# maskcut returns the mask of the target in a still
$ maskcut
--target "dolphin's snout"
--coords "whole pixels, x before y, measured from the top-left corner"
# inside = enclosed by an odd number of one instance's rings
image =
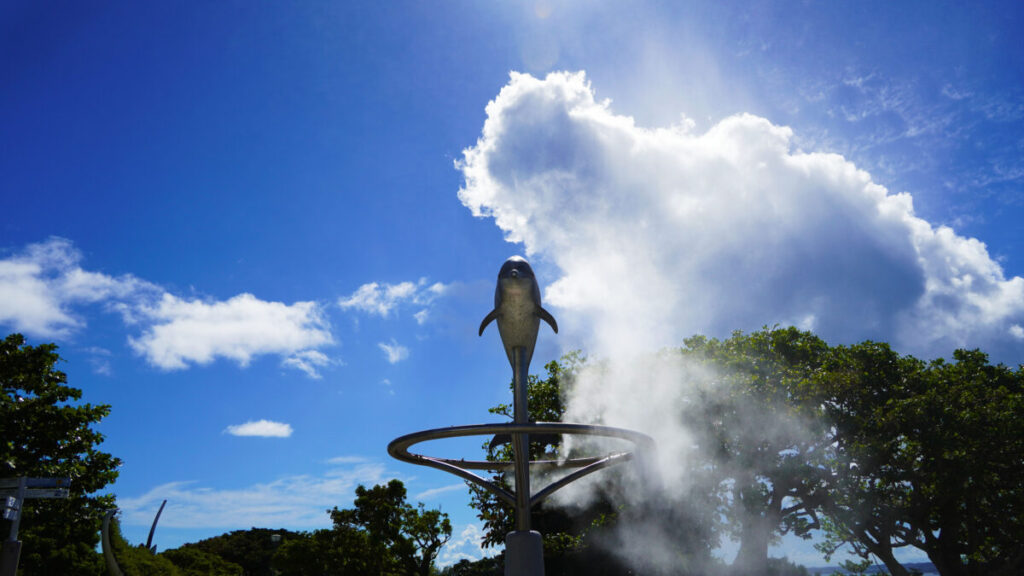
[[[516,278],[518,278],[520,275],[519,271],[515,269],[514,268],[511,272],[511,277]]]

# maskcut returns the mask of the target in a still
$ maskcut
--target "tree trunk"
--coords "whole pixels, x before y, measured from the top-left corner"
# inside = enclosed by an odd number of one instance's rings
[[[934,550],[930,549],[926,551],[929,559],[935,567],[940,576],[965,576],[967,572],[960,559],[959,555],[954,557],[950,554],[945,553],[941,547]]]
[[[740,548],[732,566],[732,573],[737,576],[753,576],[764,573],[767,567],[769,535],[770,529],[768,520],[763,517],[751,517],[744,520],[742,528]]]
[[[732,572],[737,576],[754,576],[765,573],[767,569],[769,540],[771,535],[778,525],[781,514],[781,504],[784,492],[779,486],[775,486],[767,501],[754,503],[744,506],[747,515],[742,521],[740,548],[735,559]],[[750,489],[748,493],[757,493],[755,489]]]
[[[871,552],[882,561],[891,576],[909,576],[909,571],[896,560],[890,546],[878,546]]]

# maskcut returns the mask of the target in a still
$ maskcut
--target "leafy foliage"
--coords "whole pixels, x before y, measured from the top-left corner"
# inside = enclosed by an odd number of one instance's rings
[[[488,557],[475,561],[464,559],[448,567],[441,571],[441,576],[500,576],[504,574],[503,552],[500,556]]]
[[[400,480],[392,480],[387,484],[367,489],[360,485],[356,490],[355,507],[350,509],[333,509],[329,511],[334,524],[332,528],[299,534],[283,543],[273,559],[274,569],[290,576],[317,576],[328,574],[339,576],[356,576],[370,574],[385,576],[430,576],[434,570],[433,563],[441,548],[450,538],[452,529],[447,516],[438,510],[426,510],[423,505],[413,506],[406,502],[406,489]]]
[[[845,545],[866,561],[877,557],[894,576],[916,573],[896,560],[897,549],[910,546],[925,552],[942,575],[1019,574],[1024,568],[1024,370],[991,365],[982,351],[956,350],[951,361],[923,361],[893,352],[888,345],[873,342],[831,347],[812,333],[792,328],[767,328],[751,334],[736,332],[726,340],[692,337],[677,352],[686,364],[709,376],[701,382],[680,382],[680,420],[695,423],[691,430],[703,456],[689,461],[693,494],[664,511],[617,503],[614,475],[599,476],[606,497],[570,516],[561,510],[543,509],[532,516],[544,535],[549,565],[565,559],[578,571],[599,542],[614,548],[613,527],[637,516],[650,523],[689,527],[678,531],[678,573],[724,571],[708,564],[693,564],[720,529],[741,542],[737,559],[727,571],[733,574],[800,573],[799,568],[768,557],[768,545],[782,534],[825,535],[818,547],[829,556]],[[560,420],[564,412],[564,398],[583,362],[578,354],[547,366],[547,378],[530,377],[530,410],[546,420]],[[512,527],[511,509],[473,486],[473,503],[486,526],[488,544],[497,545]],[[531,456],[559,454],[557,440],[531,443]],[[506,460],[512,456],[507,445],[487,445],[489,459]],[[618,573],[607,562],[587,573]],[[511,406],[499,405],[490,412],[511,417]],[[460,568],[470,574],[479,567],[469,562]]]
[[[820,373],[829,348],[818,336],[790,328],[762,330],[751,334],[736,332],[726,341],[701,337],[688,338],[680,352],[689,363],[708,367],[713,379],[698,386],[685,419],[702,424],[692,429],[706,459],[705,470],[713,470],[719,484],[728,488],[718,503],[728,529],[741,545],[733,567],[739,574],[763,570],[768,563],[768,544],[782,534],[791,533],[807,538],[812,530],[819,527],[816,505],[825,488],[821,454],[830,441],[824,431],[826,427],[816,406],[803,400],[811,379]]]
[[[112,518],[110,524],[110,544],[118,565],[125,576],[183,576],[182,572],[168,559],[162,555],[157,555],[143,546],[131,546],[123,537],[119,523],[116,518]]]
[[[204,556],[215,556],[231,564],[239,566],[245,576],[273,576],[271,561],[280,546],[285,546],[290,540],[302,538],[301,533],[280,529],[253,528],[249,530],[239,530],[185,545],[177,549],[167,550],[162,554],[173,560],[178,557],[182,566],[188,557],[200,559]],[[275,536],[280,537],[280,541],[276,542]]]
[[[406,502],[406,489],[401,481],[393,479],[386,485],[378,485],[370,489],[360,486],[356,490],[355,509],[335,509],[330,511],[335,531],[349,535],[362,534],[364,538],[362,550],[365,557],[367,573],[430,576],[433,562],[442,547],[451,536],[452,528],[447,515],[437,510],[426,510],[422,504],[415,507]]]
[[[230,562],[215,554],[203,551],[194,547],[189,547],[163,551],[160,556],[170,561],[178,570],[182,576],[243,576],[243,568],[237,564]]]
[[[830,417],[836,429],[837,448],[834,487],[824,508],[829,517],[827,540],[821,547],[827,554],[847,543],[862,557],[877,556],[895,576],[909,573],[893,559],[894,549],[910,546],[923,550],[942,575],[1019,574],[1024,565],[1024,373],[1000,365],[992,366],[981,351],[956,350],[952,364],[940,359],[927,364],[908,356],[899,356],[886,345],[868,342],[847,348],[837,347],[828,380],[821,382]]]
[[[23,544],[19,572],[24,575],[93,575],[102,572],[102,563],[96,550],[103,513],[113,507],[113,497],[92,495],[116,479],[120,460],[97,449],[104,437],[91,427],[108,415],[111,407],[104,405],[78,404],[83,394],[81,390],[67,386],[65,373],[56,369],[59,358],[54,344],[27,345],[23,336],[15,333],[0,341],[0,435],[0,477],[71,477],[70,497],[66,499],[42,500],[26,500],[18,535]],[[11,524],[3,520],[0,529],[6,534]]]

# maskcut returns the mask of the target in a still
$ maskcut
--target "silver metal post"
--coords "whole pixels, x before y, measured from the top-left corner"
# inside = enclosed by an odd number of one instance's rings
[[[18,540],[18,534],[27,488],[27,477],[20,477],[18,483],[16,499],[17,498],[18,513],[12,521],[8,541],[14,542]]]
[[[19,477],[16,498],[17,513],[12,520],[8,541],[3,542],[2,551],[2,557],[0,557],[0,575],[5,576],[15,576],[19,564],[21,547],[21,543],[18,539],[18,533],[23,512],[27,489],[27,477]]]
[[[513,432],[512,437],[514,456],[516,510],[516,530],[506,535],[505,576],[544,576],[542,536],[538,533],[530,530],[530,520],[531,506],[529,436],[527,432]],[[513,385],[514,391],[513,420],[516,425],[528,425],[530,421],[528,405],[528,352],[522,347],[513,347]]]
[[[527,433],[513,433],[512,437],[514,453],[515,471],[516,517],[516,530],[521,531],[530,531],[530,514],[529,439]],[[514,424],[528,424],[529,420],[527,384],[528,380],[528,369],[525,365],[525,350],[521,347],[515,347],[513,351],[515,361],[514,378]]]

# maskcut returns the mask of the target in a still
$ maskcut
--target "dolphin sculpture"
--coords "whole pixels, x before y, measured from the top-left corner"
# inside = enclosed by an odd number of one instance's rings
[[[523,257],[513,256],[504,262],[499,272],[495,295],[495,308],[485,316],[479,328],[479,336],[492,321],[496,321],[501,339],[513,371],[514,393],[514,418],[517,423],[529,422],[527,402],[527,379],[529,368],[542,319],[550,325],[554,332],[558,332],[557,322],[551,314],[542,307],[540,290],[534,273],[528,262]],[[488,447],[492,450],[499,445],[513,442],[517,458],[529,460],[528,449],[529,442],[527,434],[496,434]],[[517,488],[517,499],[524,498],[517,506],[527,511],[516,516],[526,515],[523,526],[528,526],[528,492],[529,480],[527,467],[516,468],[516,485],[525,489]],[[555,438],[536,438],[549,443],[555,443]]]
[[[513,256],[504,262],[499,272],[495,295],[494,309],[486,315],[479,328],[479,335],[482,335],[485,329],[492,321],[496,321],[502,342],[514,371],[517,369],[514,353],[514,348],[523,348],[524,374],[528,372],[539,329],[539,324],[542,319],[550,325],[554,332],[558,332],[557,322],[552,315],[541,306],[541,292],[532,268],[523,257]]]

